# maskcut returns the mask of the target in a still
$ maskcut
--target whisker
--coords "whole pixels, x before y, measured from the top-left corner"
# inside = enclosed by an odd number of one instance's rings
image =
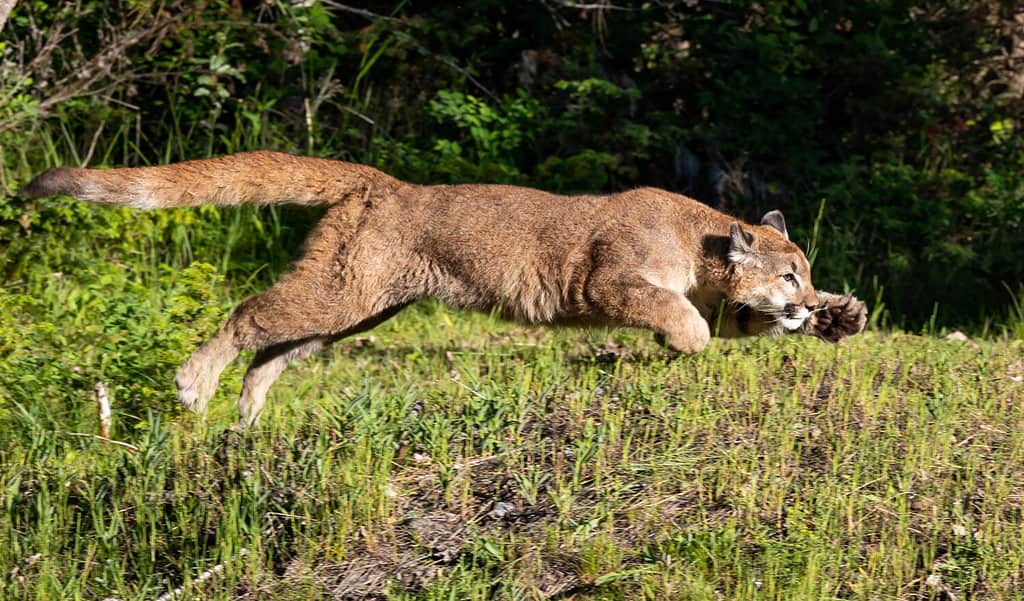
[[[735,311],[739,311],[745,308],[749,307],[749,303],[740,303],[733,301],[729,301],[730,304],[733,305],[733,310]]]

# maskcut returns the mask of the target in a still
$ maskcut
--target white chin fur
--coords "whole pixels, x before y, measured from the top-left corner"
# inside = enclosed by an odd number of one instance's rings
[[[785,329],[790,331],[799,329],[803,324],[807,317],[801,318],[785,318],[781,319],[781,323]]]

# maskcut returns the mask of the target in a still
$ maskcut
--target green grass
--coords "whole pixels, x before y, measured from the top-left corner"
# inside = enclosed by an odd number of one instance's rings
[[[243,297],[265,286],[283,267],[316,214],[246,208],[141,212],[99,208],[66,200],[1,205],[13,275],[0,286],[0,599],[106,599],[153,601],[179,587],[185,599],[613,599],[1024,599],[1024,356],[1017,309],[997,338],[966,343],[876,330],[834,346],[800,337],[715,342],[700,356],[670,360],[646,332],[521,328],[481,315],[451,313],[433,302],[415,306],[366,336],[342,342],[316,358],[295,364],[274,388],[260,426],[244,434],[231,433],[244,362],[230,366],[207,416],[188,415],[174,403],[173,372]],[[115,406],[113,437],[137,450],[96,440],[97,412],[91,391],[98,380],[108,384]],[[19,178],[39,172],[24,159]]]
[[[1024,360],[1020,341],[959,342],[895,333],[870,332],[836,346],[797,337],[715,342],[700,356],[670,360],[645,332],[519,328],[484,316],[452,313],[434,304],[417,305],[363,338],[343,341],[316,359],[296,363],[274,387],[260,426],[244,434],[231,433],[242,365],[229,369],[206,417],[187,415],[174,404],[173,370],[216,325],[239,295],[202,264],[179,274],[100,263],[88,271],[6,285],[0,301],[0,598],[152,600],[178,586],[192,599],[344,599],[386,594],[398,599],[572,598],[577,599],[944,599],[1024,597]],[[98,379],[111,386],[117,439],[138,447],[137,452],[81,435],[96,432],[96,410],[89,391]],[[197,584],[200,575],[219,565],[214,575]]]

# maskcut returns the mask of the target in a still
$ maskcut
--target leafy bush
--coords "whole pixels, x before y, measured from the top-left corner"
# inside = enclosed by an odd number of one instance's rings
[[[51,164],[150,164],[257,148],[273,148],[369,163],[415,182],[491,181],[524,184],[566,193],[613,191],[647,184],[675,190],[751,220],[772,207],[785,210],[795,238],[806,241],[823,197],[826,203],[816,280],[822,287],[851,287],[872,298],[881,292],[894,322],[917,328],[936,312],[939,322],[981,325],[1008,316],[1010,295],[1022,282],[1022,193],[1024,68],[1014,6],[988,0],[939,9],[928,0],[905,3],[683,2],[576,8],[537,3],[514,7],[492,0],[428,9],[406,3],[375,2],[363,10],[336,3],[106,2],[82,0],[66,3],[19,2],[3,32],[0,77],[1,184],[11,190]],[[125,248],[103,231],[113,227],[128,239],[154,238],[147,262],[186,265],[195,257],[213,263],[234,282],[269,263],[268,277],[281,270],[314,215],[288,211],[204,212],[201,224],[179,214],[170,218],[104,217],[105,225],[83,209],[7,198],[0,205],[0,226],[7,278],[18,280],[32,264],[48,263],[55,271],[81,248],[111,244],[109,256],[121,256]]]
[[[53,420],[66,413],[65,406],[91,403],[94,384],[106,382],[123,416],[117,421],[135,423],[150,411],[163,412],[174,408],[168,401],[174,398],[172,374],[194,348],[218,326],[226,310],[221,277],[211,265],[197,262],[183,270],[161,267],[155,277],[114,262],[94,262],[88,271],[74,274],[54,273],[34,286],[35,294],[1,294],[0,304],[0,419],[15,408],[30,412],[38,420]]]

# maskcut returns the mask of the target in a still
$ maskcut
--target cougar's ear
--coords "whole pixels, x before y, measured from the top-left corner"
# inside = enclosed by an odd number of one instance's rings
[[[768,225],[780,232],[784,238],[788,239],[788,235],[783,215],[780,210],[772,210],[764,215],[761,220],[761,225]]]
[[[730,223],[729,232],[730,244],[728,257],[731,262],[736,263],[747,263],[753,258],[754,252],[751,245],[753,239],[751,235],[743,230],[738,222],[734,221]]]

